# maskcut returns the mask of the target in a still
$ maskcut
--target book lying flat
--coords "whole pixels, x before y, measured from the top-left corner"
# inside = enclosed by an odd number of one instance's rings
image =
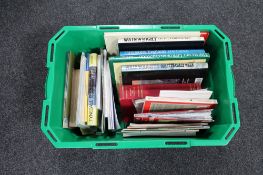
[[[134,114],[135,117],[196,117],[201,116],[210,117],[212,113],[212,109],[201,109],[199,110],[182,110],[172,111],[158,112],[154,112],[142,113]]]
[[[204,117],[200,115],[201,116],[193,117],[158,117],[160,116],[152,117],[134,117],[134,122],[151,123],[174,123],[195,122],[206,122],[208,123],[213,122],[212,117]]]
[[[185,122],[213,122],[212,116],[212,109],[207,109],[203,110],[190,110],[178,111],[158,112],[142,113],[134,114],[134,121],[137,122],[151,122],[168,123],[172,122],[176,123]]]
[[[199,90],[188,91],[178,90],[161,90],[159,94],[160,97],[165,97],[182,98],[190,98],[192,99],[196,98],[209,99],[211,97],[212,93],[213,92],[205,89],[201,89]]]
[[[123,135],[123,137],[136,137],[149,136],[156,137],[165,136],[169,137],[169,136],[173,137],[188,136],[196,136],[196,133],[200,130],[186,130],[180,129],[182,130],[176,129],[178,130],[137,130],[133,131],[125,130],[122,131]]]
[[[112,55],[117,55],[118,53],[118,41],[119,39],[123,39],[130,40],[136,38],[136,39],[140,38],[159,37],[175,38],[190,37],[200,37],[200,36],[205,38],[205,40],[208,38],[209,32],[201,31],[203,32],[197,31],[187,31],[181,32],[183,31],[179,31],[177,32],[106,32],[104,33],[104,37],[106,48],[109,54]]]
[[[141,123],[143,124],[137,123],[130,123],[130,125],[126,128],[129,129],[158,129],[162,128],[169,129],[167,128],[188,129],[208,129],[211,127],[207,124],[209,123],[182,123],[178,124],[166,123]]]
[[[151,112],[156,111],[169,111],[173,110],[200,109],[212,109],[216,106],[217,102],[217,100],[211,99],[186,99],[176,98],[156,97],[151,97],[147,96],[145,99],[145,101],[143,107],[143,113]]]

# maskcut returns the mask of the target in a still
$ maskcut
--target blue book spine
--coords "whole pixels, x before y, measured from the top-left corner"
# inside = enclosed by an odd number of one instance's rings
[[[120,51],[120,56],[140,56],[157,55],[163,55],[170,54],[168,55],[175,54],[194,54],[205,53],[205,50],[203,49],[190,49],[188,50],[154,50],[138,51]]]

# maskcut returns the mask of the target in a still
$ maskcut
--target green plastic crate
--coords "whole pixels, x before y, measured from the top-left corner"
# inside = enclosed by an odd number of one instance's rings
[[[238,105],[235,95],[235,87],[232,69],[233,59],[231,47],[231,43],[228,37],[214,25],[114,25],[110,26],[106,25],[98,26],[68,26],[64,27],[56,34],[51,39],[48,44],[47,63],[48,74],[46,79],[45,88],[45,99],[43,103],[41,128],[43,132],[53,145],[57,148],[83,148],[106,149],[119,149],[142,148],[188,148],[192,146],[220,146],[227,145],[240,127],[240,123]],[[214,117],[215,121],[209,130],[196,137],[188,138],[123,138],[121,133],[115,136],[99,136],[95,138],[87,136],[77,136],[69,129],[62,129],[63,100],[65,76],[66,58],[66,52],[71,50],[75,53],[83,51],[88,51],[93,48],[101,48],[105,46],[104,39],[104,32],[120,32],[143,31],[197,31],[209,31],[210,35],[206,44],[206,49],[211,54],[211,58],[209,62],[209,71],[208,78],[204,81],[205,85],[214,91],[213,98],[217,99],[219,103],[214,112]]]

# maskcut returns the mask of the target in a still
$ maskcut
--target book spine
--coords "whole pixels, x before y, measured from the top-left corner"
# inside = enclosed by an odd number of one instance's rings
[[[208,63],[171,63],[169,64],[156,64],[138,65],[124,65],[121,67],[121,71],[123,72],[127,72],[144,71],[163,71],[172,70],[189,69],[207,69],[208,67]]]
[[[127,38],[120,39],[119,38],[118,43],[138,43],[145,42],[143,43],[154,42],[166,42],[183,41],[204,41],[204,37],[183,37],[177,38],[179,37],[142,37],[138,38],[130,37],[125,37]]]
[[[147,122],[159,123],[172,122],[176,123],[179,122],[186,122],[190,123],[195,122],[209,122],[207,123],[214,121],[211,119],[199,119],[185,118],[187,119],[182,118],[178,118],[168,117],[164,118],[156,117],[134,117],[134,122],[138,122],[139,123],[144,122],[142,123]]]
[[[207,40],[209,36],[209,32],[200,32],[200,36],[203,37],[204,37],[205,41]]]
[[[201,89],[201,85],[200,84],[190,83],[188,84],[161,84],[143,85],[120,85],[119,90],[119,99],[133,99],[131,100],[144,98],[147,96],[159,96],[160,90],[196,90]]]
[[[74,127],[78,126],[76,124],[77,105],[78,99],[79,80],[79,73],[80,73],[79,69],[75,69],[74,71],[73,69],[72,80],[72,88],[71,92],[72,96],[71,101],[70,107],[71,106],[70,110],[70,114],[69,127]]]
[[[208,53],[178,53],[174,54],[163,54],[149,55],[145,55],[133,56],[129,56],[125,58],[138,58],[136,59],[143,58],[175,58],[180,59],[178,58],[183,59],[202,59],[202,58],[206,59],[210,58],[210,54]]]
[[[120,51],[119,55],[122,56],[140,56],[157,55],[166,55],[183,54],[198,54],[205,53],[205,50],[203,49],[190,49],[186,50],[154,50],[138,51]]]
[[[189,79],[183,80],[180,78],[176,78],[172,79],[163,79],[147,80],[132,80],[132,85],[151,85],[160,84],[158,85],[163,84],[179,84],[184,82],[184,81],[189,83],[187,84],[190,84]],[[203,79],[204,78],[195,78],[195,81],[193,83],[197,84],[201,84]]]
[[[85,57],[86,57],[85,73],[85,88],[84,103],[84,114],[85,124],[88,125],[88,100],[89,84],[89,53],[86,53]]]
[[[133,38],[152,37],[166,37],[179,38],[187,36],[188,37],[203,37],[206,39],[207,39],[209,32],[207,32],[201,31],[203,32],[197,31],[187,31],[181,32],[183,31],[177,32],[175,31],[171,32],[105,32],[104,35],[106,48],[110,55],[118,54],[118,50],[117,45],[118,39],[123,38],[129,38],[133,37]]]
[[[72,77],[73,68],[74,60],[74,54],[71,52],[68,53],[67,61],[67,65],[65,79],[64,99],[63,119],[63,128],[68,128],[69,126],[70,109],[71,95],[71,91],[72,83],[71,85]]]
[[[97,72],[96,88],[96,105],[99,111],[100,110],[102,109],[102,102],[101,97],[102,91],[101,93],[102,81],[102,76],[101,78],[102,72],[102,55],[98,55],[98,59],[97,63],[98,61]]]
[[[145,121],[146,123],[149,122],[154,122],[155,123],[156,121],[156,124],[159,120],[159,118],[155,117],[134,117],[134,122],[142,123],[140,122],[144,123]]]
[[[130,51],[135,50],[133,51],[144,50],[168,50],[187,49],[203,49],[204,47],[204,40],[200,41],[199,40],[195,41],[173,41],[155,42],[145,42],[127,43],[118,43],[119,52],[120,51]]]
[[[82,53],[80,61],[80,67],[79,80],[78,93],[77,108],[76,121],[76,125],[81,128],[86,127],[85,122],[85,104],[84,99],[86,95],[84,85],[85,87],[85,74],[86,58],[84,53]]]
[[[96,103],[96,88],[97,64],[97,59],[98,55],[93,53],[94,54],[90,54],[89,61],[89,76],[88,101],[88,126],[93,126],[97,127],[98,125],[98,115]]]

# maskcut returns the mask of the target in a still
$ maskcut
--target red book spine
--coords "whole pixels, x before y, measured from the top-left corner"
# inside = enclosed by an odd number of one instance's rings
[[[209,32],[200,32],[200,36],[205,38],[203,39],[206,41],[207,40],[209,36]]]

